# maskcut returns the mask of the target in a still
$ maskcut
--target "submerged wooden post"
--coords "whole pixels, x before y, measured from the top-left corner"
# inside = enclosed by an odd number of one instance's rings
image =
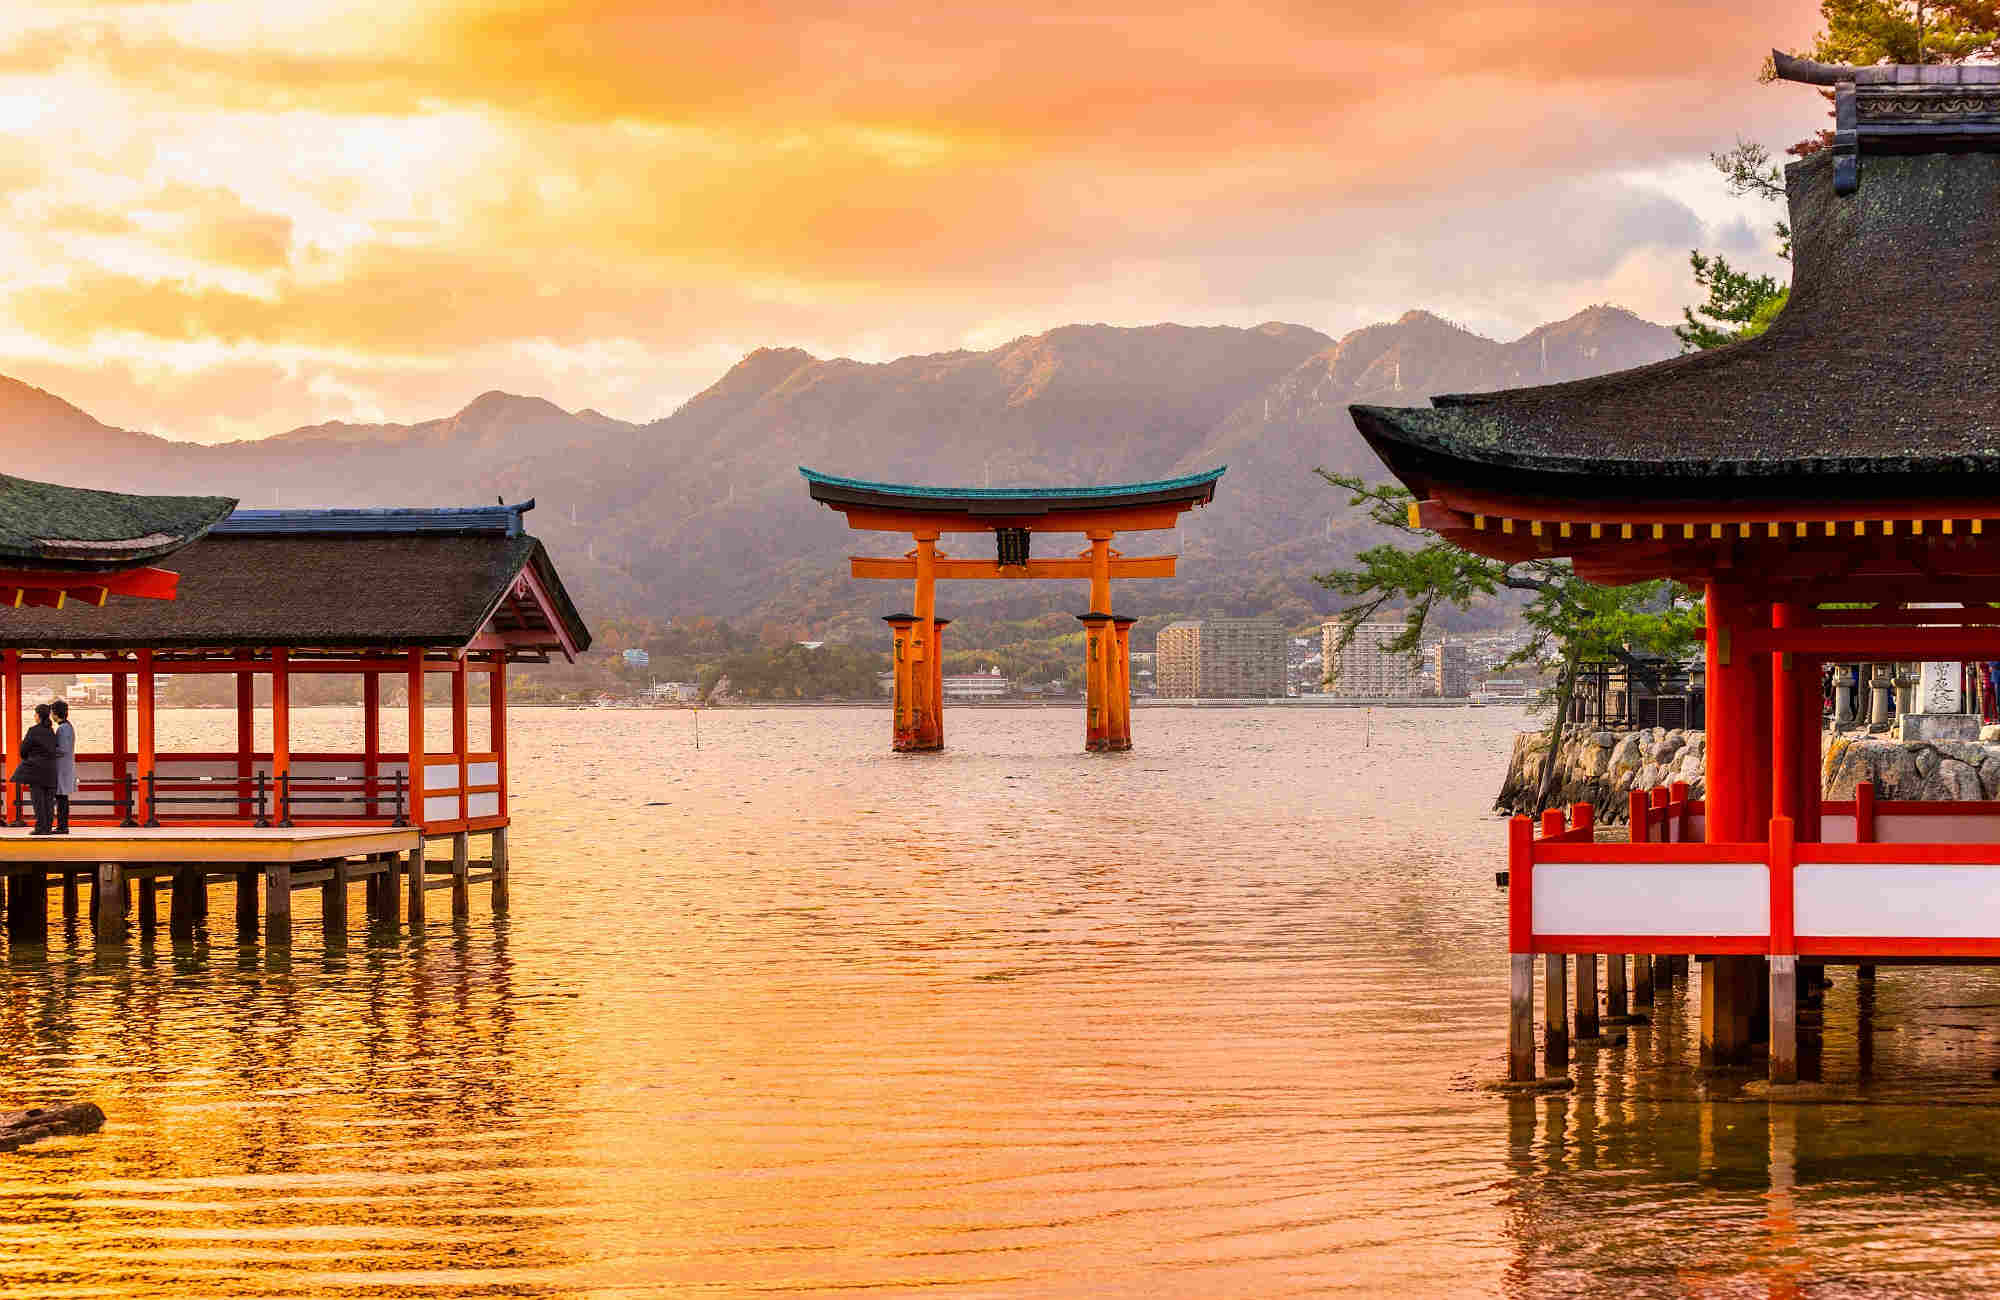
[[[292,901],[291,872],[289,864],[271,864],[265,868],[265,911],[267,944],[274,947],[289,946],[291,939]]]
[[[1103,611],[1093,611],[1075,616],[1086,628],[1086,751],[1091,752],[1105,752],[1110,748],[1109,727],[1110,692],[1107,680],[1108,653],[1106,649],[1112,617]]]
[[[932,530],[914,531],[916,571],[913,598],[913,669],[911,676],[914,736],[910,749],[926,752],[943,749],[941,713],[941,656],[934,638],[936,611],[935,585],[938,531]]]
[[[1794,821],[1788,816],[1774,816],[1770,822],[1768,859],[1770,900],[1770,951],[1767,989],[1769,1054],[1768,1077],[1772,1083],[1795,1083],[1798,1079],[1797,1021],[1798,987],[1794,903],[1794,874],[1797,856]]]
[[[1626,959],[1625,954],[1615,953],[1606,955],[1607,968],[1605,993],[1607,1017],[1614,1022],[1623,1021],[1631,1016],[1628,997]]]
[[[1536,1078],[1533,1008],[1534,960],[1531,923],[1533,824],[1526,816],[1514,816],[1508,824],[1510,991],[1509,1024],[1509,1079],[1514,1082],[1530,1082]]]
[[[1574,1032],[1577,1040],[1594,1040],[1600,1037],[1598,987],[1598,954],[1577,954],[1576,959],[1576,1006]]]
[[[1560,953],[1548,953],[1544,955],[1545,971],[1544,998],[1544,1063],[1551,1072],[1566,1071],[1569,1061],[1569,1035],[1567,1001],[1567,957]]]
[[[171,884],[170,920],[171,938],[178,943],[193,940],[199,918],[197,896],[205,887],[205,876],[198,868],[181,867],[173,873]]]
[[[1107,751],[1124,752],[1131,749],[1131,711],[1130,632],[1137,619],[1131,616],[1119,615],[1113,617],[1108,644],[1111,666],[1107,682],[1108,726]]]
[[[258,902],[258,878],[254,869],[239,869],[235,875],[235,925],[239,943],[252,943],[256,940],[259,929]]]
[[[346,858],[338,858],[330,864],[332,877],[321,885],[323,937],[330,945],[344,940],[348,924],[348,897],[350,881]]]
[[[79,892],[78,871],[73,868],[66,868],[63,873],[63,912],[66,922],[76,922],[79,914]]]
[[[138,926],[141,939],[150,939],[155,936],[157,928],[157,879],[149,876],[139,882],[138,897]]]
[[[1636,1007],[1652,1007],[1655,1003],[1655,963],[1651,954],[1633,954],[1632,1001]]]
[[[489,849],[491,864],[491,910],[497,914],[507,911],[510,905],[509,888],[507,836],[507,827],[496,827],[490,832]]]
[[[417,844],[408,851],[406,871],[407,877],[409,923],[413,930],[421,930],[426,921],[425,898],[426,886],[425,843],[420,835]]]
[[[98,942],[121,942],[126,938],[125,869],[122,863],[100,863],[97,868],[94,883],[93,908]]]
[[[1701,1048],[1704,1065],[1731,1066],[1746,1064],[1751,1054],[1753,1017],[1757,998],[1758,958],[1738,956],[1720,956],[1702,960]]]
[[[929,698],[932,704],[932,724],[931,737],[934,741],[933,749],[944,749],[944,702],[943,631],[953,620],[934,618],[930,622],[931,634],[928,642],[929,664]]]
[[[401,921],[401,854],[391,852],[382,855],[382,874],[378,876],[378,906],[377,920],[384,928],[393,929],[399,926]]]
[[[452,836],[451,888],[453,919],[458,920],[468,918],[470,913],[469,900],[469,832],[459,831]]]
[[[45,873],[38,867],[31,867],[25,872],[10,879],[7,895],[7,929],[10,940],[16,944],[45,942],[47,921],[47,883]]]

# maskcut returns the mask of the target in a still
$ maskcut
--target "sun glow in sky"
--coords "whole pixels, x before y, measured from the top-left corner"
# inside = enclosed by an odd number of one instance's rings
[[[664,0],[408,0],[376,5],[256,0],[33,2],[0,7],[0,368],[122,426],[202,440],[266,434],[309,422],[430,419],[495,386],[639,420],[661,417],[754,346],[781,345],[870,359],[994,343],[1070,321],[1303,324],[1335,333],[1419,306],[1503,336],[1606,300],[1665,322],[1693,295],[1685,254],[1698,245],[1771,270],[1770,208],[1724,195],[1702,158],[1743,135],[1779,148],[1818,126],[1825,109],[1809,92],[1755,83],[1764,50],[1803,41],[1817,16],[1811,0],[1665,0],[1639,5],[1453,0],[1376,4],[930,6],[814,0],[699,6]]]

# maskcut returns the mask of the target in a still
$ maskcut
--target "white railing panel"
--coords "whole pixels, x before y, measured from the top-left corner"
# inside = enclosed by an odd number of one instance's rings
[[[1993,812],[1908,813],[1876,811],[1874,843],[1909,843],[2000,844],[2000,807]]]
[[[498,793],[476,793],[469,796],[469,815],[473,817],[482,817],[498,815],[500,810]]]
[[[1857,819],[1852,813],[1826,813],[1822,812],[1820,822],[1820,843],[1855,843],[1857,834]]]
[[[456,791],[458,787],[458,769],[456,763],[444,764],[425,764],[425,787],[427,791]]]
[[[476,762],[468,765],[468,784],[473,786],[497,784],[499,780],[499,766],[497,762]]]
[[[1769,933],[1769,883],[1763,863],[1619,864],[1536,864],[1532,876],[1533,931],[1539,935],[1680,935],[1761,936]]]
[[[458,799],[455,793],[445,797],[433,797],[425,799],[424,808],[424,821],[429,822],[439,822],[456,821],[459,817],[459,808]]]
[[[1989,865],[1885,864],[1809,864],[1795,868],[1795,933],[1802,937],[1936,938],[1947,939],[2000,937],[2000,863]]]

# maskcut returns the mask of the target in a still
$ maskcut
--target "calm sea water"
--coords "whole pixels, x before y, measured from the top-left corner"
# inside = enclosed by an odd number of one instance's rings
[[[1581,1053],[1573,1095],[1508,1101],[1474,1089],[1503,1071],[1505,898],[1493,885],[1502,827],[1486,810],[1516,718],[1499,712],[1141,711],[1135,753],[1086,757],[1076,710],[951,711],[946,755],[891,757],[882,710],[714,711],[692,713],[517,712],[513,913],[454,925],[437,899],[422,937],[364,938],[325,952],[306,892],[289,957],[236,946],[222,889],[207,942],[102,953],[71,935],[7,954],[0,1012],[0,1106],[95,1097],[112,1117],[102,1133],[0,1156],[0,1296],[746,1295],[864,1291],[964,1296],[1985,1294],[2000,1277],[2000,979],[1984,973],[1883,973],[1872,995],[1841,970],[1825,1016],[1826,1105],[1772,1106],[1695,1073],[1692,1008],[1669,1004],[1623,1048]],[[169,713],[162,736],[223,744],[228,714]],[[301,748],[359,735],[353,712],[307,710]]]

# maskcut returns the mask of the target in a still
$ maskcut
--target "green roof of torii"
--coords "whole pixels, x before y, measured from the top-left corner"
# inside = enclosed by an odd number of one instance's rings
[[[1068,487],[986,488],[928,486],[877,482],[831,475],[801,466],[798,470],[806,480],[813,499],[829,505],[865,505],[907,510],[956,511],[983,514],[1037,514],[1058,511],[1173,502],[1204,504],[1212,500],[1215,485],[1227,468],[1222,466],[1199,474],[1138,483]]]

